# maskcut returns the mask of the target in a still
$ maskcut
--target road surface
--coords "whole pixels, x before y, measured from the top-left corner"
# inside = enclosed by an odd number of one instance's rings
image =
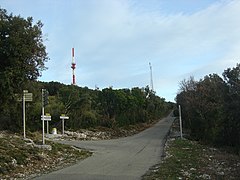
[[[145,174],[148,169],[152,166],[160,162],[164,144],[166,136],[174,119],[170,114],[168,117],[164,118],[152,127],[138,134],[129,137],[111,140],[93,141],[65,141],[64,143],[86,149],[91,150],[94,152],[92,156],[72,166],[47,174],[35,179],[46,179],[71,180],[75,179],[86,180],[128,180],[141,179],[141,176]]]

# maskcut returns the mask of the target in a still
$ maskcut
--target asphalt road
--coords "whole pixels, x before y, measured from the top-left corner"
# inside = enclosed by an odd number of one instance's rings
[[[91,150],[94,152],[92,156],[74,165],[42,176],[35,179],[47,179],[70,180],[74,179],[91,180],[128,180],[141,179],[141,176],[145,174],[148,169],[152,166],[160,162],[163,151],[163,147],[165,140],[167,134],[174,119],[174,117],[169,116],[160,120],[157,124],[150,128],[140,133],[133,136],[113,140],[93,141],[65,141],[64,143]]]

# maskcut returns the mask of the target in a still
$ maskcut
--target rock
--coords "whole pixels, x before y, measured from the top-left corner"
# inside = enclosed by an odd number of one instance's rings
[[[223,171],[221,172],[217,172],[217,175],[224,176],[225,173]]]
[[[11,162],[11,165],[14,167],[18,166],[17,165],[17,160],[13,158]]]
[[[33,146],[34,144],[33,140],[28,138],[24,138],[25,144],[28,145]]]
[[[77,138],[82,139],[86,139],[87,137],[87,135],[83,133],[78,133],[77,136]]]
[[[35,147],[42,149],[48,150],[51,151],[52,150],[52,146],[50,145],[38,145],[34,144],[34,148]]]
[[[207,174],[203,174],[203,175],[198,176],[203,179],[211,179],[211,176]]]

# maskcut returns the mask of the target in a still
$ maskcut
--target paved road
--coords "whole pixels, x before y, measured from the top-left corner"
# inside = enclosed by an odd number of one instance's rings
[[[112,140],[94,141],[69,141],[64,143],[82,148],[89,149],[95,152],[92,156],[72,166],[51,173],[37,178],[38,179],[56,179],[60,180],[65,179],[69,180],[73,179],[92,180],[118,180],[128,180],[141,179],[141,176],[145,174],[148,169],[152,166],[156,164],[160,161],[163,150],[163,145],[165,141],[165,138],[174,119],[174,118],[169,115],[169,116],[161,120],[154,126],[136,135],[129,137]]]

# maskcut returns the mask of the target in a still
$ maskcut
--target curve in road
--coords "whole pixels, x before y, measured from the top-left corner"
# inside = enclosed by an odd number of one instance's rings
[[[79,179],[88,180],[109,180],[129,180],[140,179],[146,172],[150,167],[160,162],[163,152],[163,148],[166,137],[173,122],[175,118],[170,115],[168,117],[164,118],[157,123],[152,127],[140,133],[133,136],[117,139],[112,140],[92,141],[64,141],[63,143],[90,150],[94,152],[92,156],[72,166],[47,174],[35,179],[63,179],[70,180],[74,179],[79,180]]]

